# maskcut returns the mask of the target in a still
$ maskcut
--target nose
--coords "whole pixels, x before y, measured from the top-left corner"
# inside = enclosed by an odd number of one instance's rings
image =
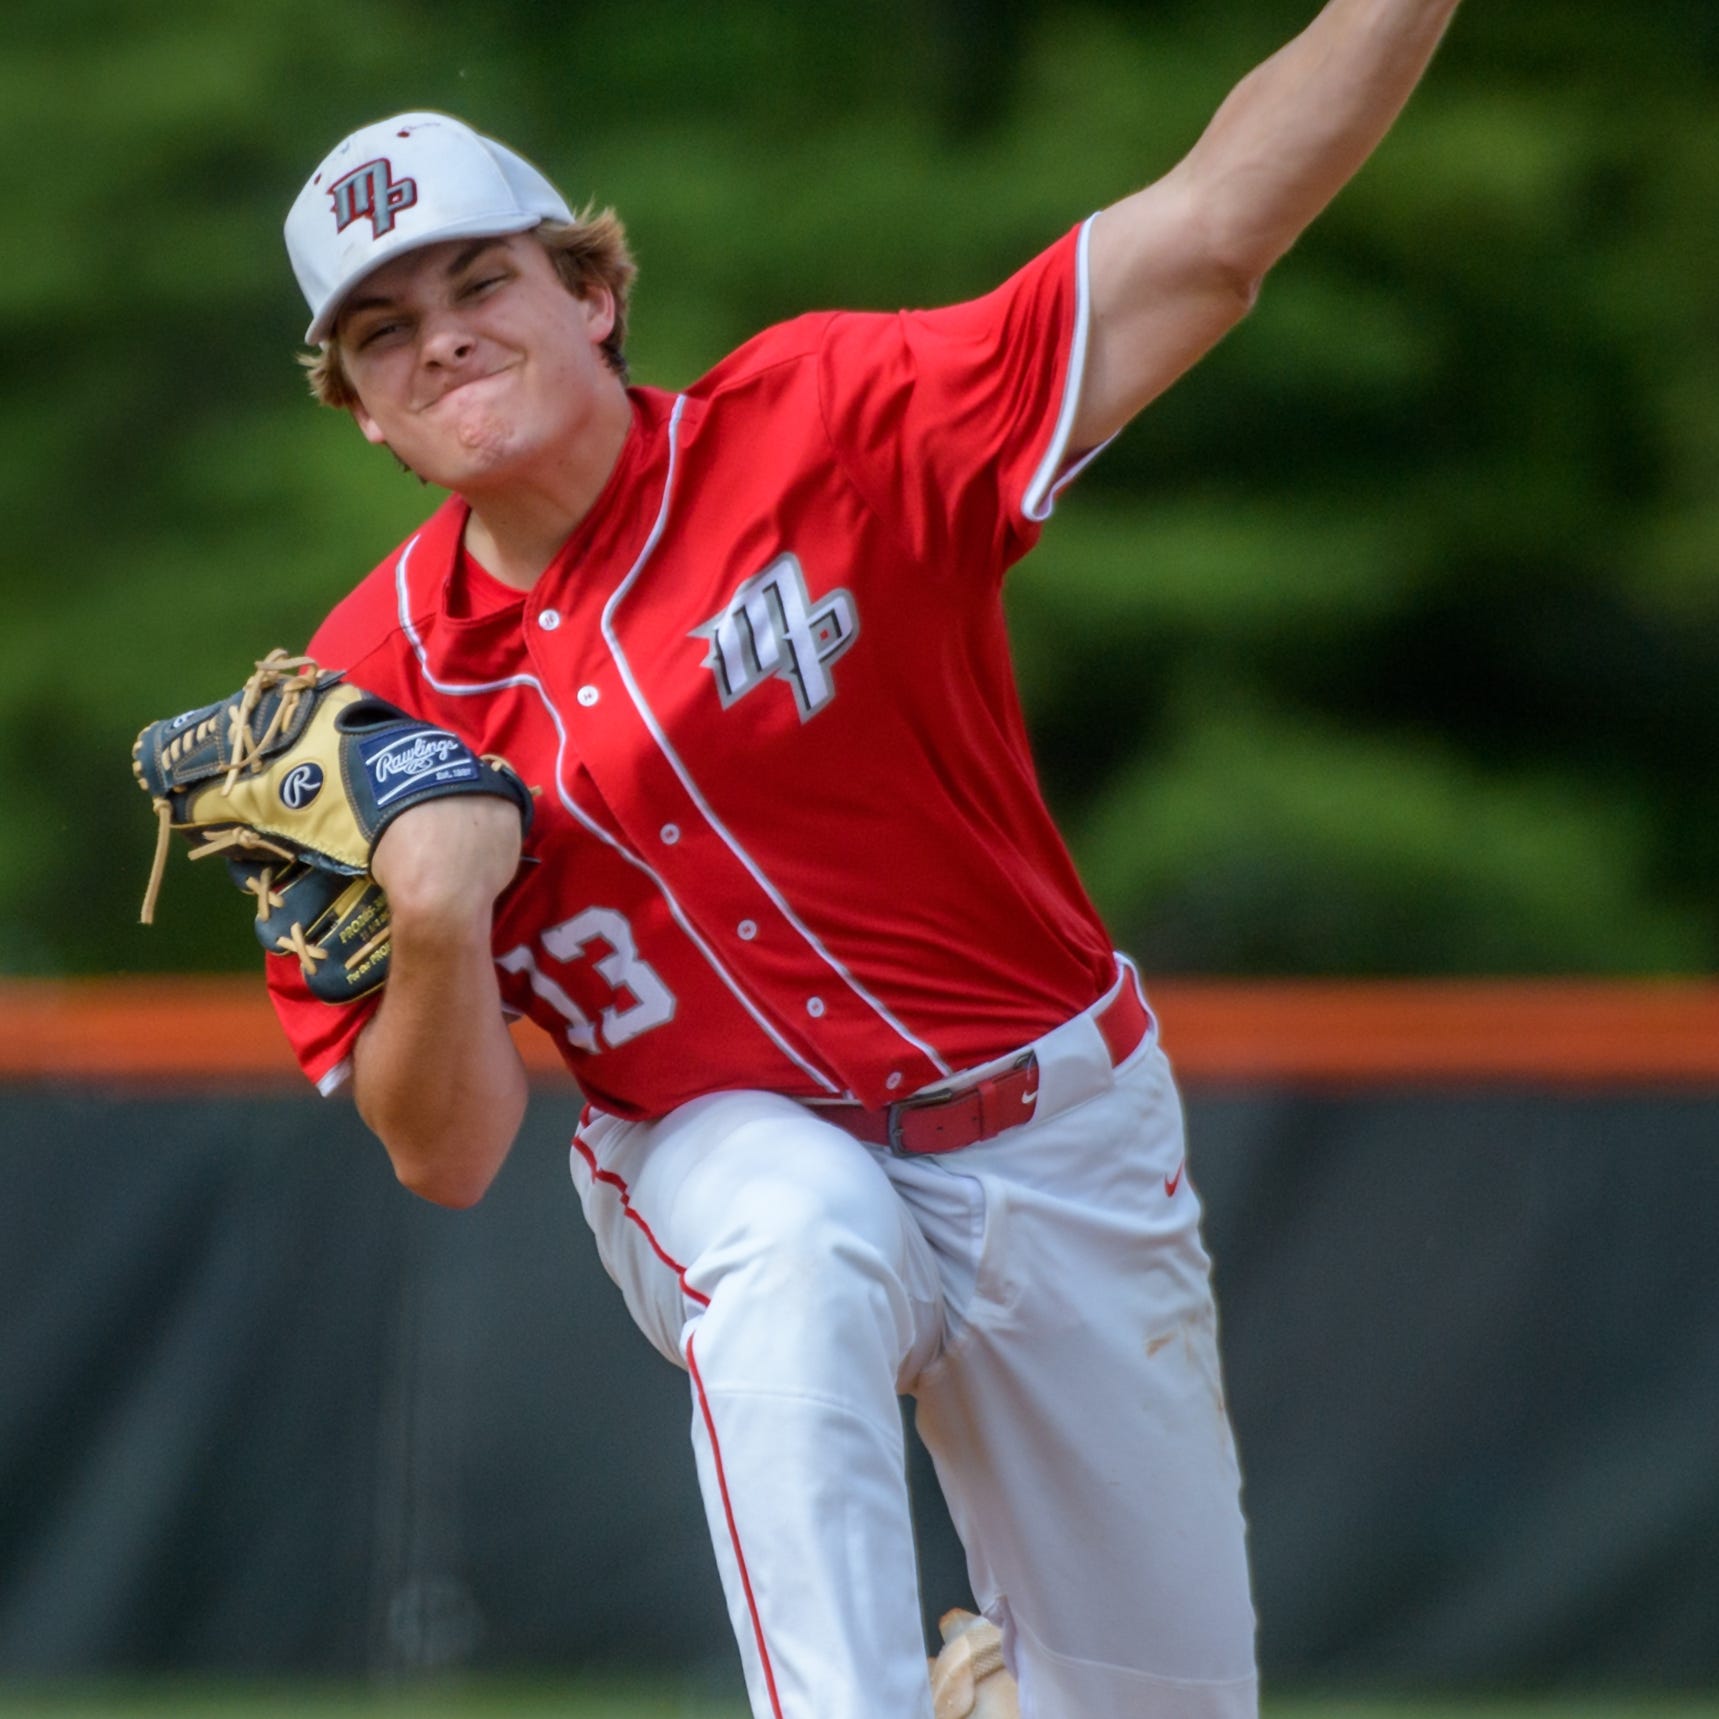
[[[422,332],[421,349],[424,362],[430,366],[454,367],[468,359],[476,346],[476,338],[457,315],[444,313],[429,318]]]

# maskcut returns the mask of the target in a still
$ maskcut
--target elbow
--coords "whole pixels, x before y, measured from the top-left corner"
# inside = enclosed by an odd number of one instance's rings
[[[1278,254],[1274,253],[1267,260],[1255,256],[1244,263],[1232,266],[1228,284],[1239,306],[1238,317],[1244,317],[1253,310],[1263,290],[1267,274],[1278,259]]]
[[[476,1206],[484,1197],[506,1159],[523,1119],[523,1105],[503,1116],[490,1115],[461,1127],[426,1129],[420,1123],[390,1126],[389,1118],[367,1115],[365,1120],[385,1148],[398,1183],[420,1199],[448,1209],[463,1210]]]
[[[403,1139],[381,1135],[397,1181],[412,1194],[428,1202],[449,1209],[461,1210],[473,1208],[483,1199],[510,1151],[515,1130],[476,1138],[467,1134],[454,1139]]]
[[[390,1153],[395,1175],[400,1185],[419,1198],[448,1210],[468,1210],[480,1203],[494,1178],[494,1171],[475,1174],[469,1170],[451,1170],[446,1167],[403,1160],[400,1156]]]
[[[1244,318],[1256,304],[1268,273],[1284,252],[1275,235],[1245,221],[1227,220],[1209,210],[1200,225],[1199,242],[1194,252],[1199,257],[1211,299],[1224,304],[1236,322]]]
[[[1191,185],[1183,201],[1185,252],[1202,278],[1207,301],[1222,306],[1233,324],[1247,317],[1257,302],[1267,275],[1294,242],[1294,236],[1263,216],[1260,210],[1248,201],[1225,195],[1223,186]]]
[[[1218,257],[1213,260],[1214,297],[1224,305],[1230,326],[1238,324],[1250,314],[1258,301],[1270,263],[1253,258],[1237,259]]]

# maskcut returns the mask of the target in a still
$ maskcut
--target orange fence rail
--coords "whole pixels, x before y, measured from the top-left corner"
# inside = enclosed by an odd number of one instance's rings
[[[1584,1086],[1719,1084],[1719,984],[1686,982],[1493,981],[1237,982],[1180,979],[1152,981],[1148,992],[1179,1075],[1187,1082],[1346,1085],[1513,1082]],[[0,982],[0,1080],[296,1081],[298,1072],[258,981],[236,976]],[[531,1071],[547,1079],[562,1074],[552,1043],[533,1027],[520,1026],[515,1033]]]

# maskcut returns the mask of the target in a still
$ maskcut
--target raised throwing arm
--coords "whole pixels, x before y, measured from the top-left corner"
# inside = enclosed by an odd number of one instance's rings
[[[1371,154],[1415,88],[1457,7],[1458,0],[1331,0],[1306,29],[1236,86],[1190,153],[1163,178],[1099,213],[1090,246],[1092,321],[1086,373],[1071,446],[1080,451],[1106,440],[1214,345],[1251,308],[1264,276]]]

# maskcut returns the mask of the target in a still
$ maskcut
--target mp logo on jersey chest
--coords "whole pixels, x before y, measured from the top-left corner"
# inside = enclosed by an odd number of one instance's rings
[[[774,677],[784,680],[791,687],[801,721],[809,720],[835,696],[830,668],[858,637],[857,609],[849,592],[838,588],[812,603],[801,566],[794,554],[781,553],[763,570],[741,584],[726,607],[690,635],[710,641],[704,664],[712,669],[724,709]]]

